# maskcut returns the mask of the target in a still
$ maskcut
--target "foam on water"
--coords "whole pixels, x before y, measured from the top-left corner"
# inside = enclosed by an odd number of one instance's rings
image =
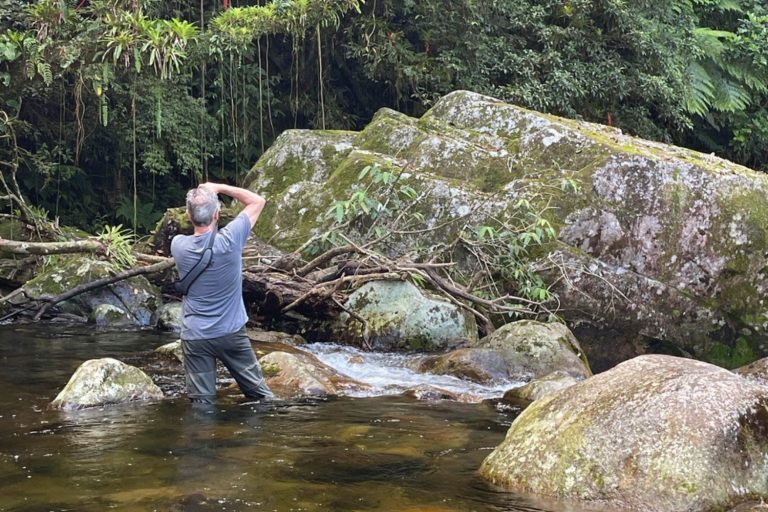
[[[353,379],[371,385],[371,390],[349,393],[355,396],[373,396],[399,394],[408,389],[419,386],[426,385],[457,393],[468,393],[482,399],[501,397],[506,390],[524,384],[517,381],[497,381],[488,385],[484,385],[450,376],[416,372],[408,367],[409,362],[413,362],[417,356],[410,354],[367,352],[352,347],[330,343],[314,343],[301,347],[317,357],[325,364]]]

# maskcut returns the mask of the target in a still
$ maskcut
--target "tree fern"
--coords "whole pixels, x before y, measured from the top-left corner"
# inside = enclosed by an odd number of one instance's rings
[[[687,71],[690,89],[688,97],[686,101],[686,107],[689,112],[701,116],[706,115],[715,97],[715,83],[706,68],[697,62],[692,62],[688,67]]]
[[[745,110],[747,106],[751,103],[751,93],[740,84],[724,76],[720,76],[715,82],[715,92],[712,107],[716,110],[723,112],[737,112]]]

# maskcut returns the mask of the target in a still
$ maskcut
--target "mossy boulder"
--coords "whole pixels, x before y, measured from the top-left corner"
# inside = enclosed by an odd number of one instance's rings
[[[424,193],[415,209],[429,229],[421,233],[392,234],[388,240],[392,257],[450,242],[461,229],[514,220],[520,195],[534,190],[549,222],[559,231],[559,242],[540,249],[541,269],[559,295],[560,314],[574,329],[598,370],[653,349],[660,343],[673,343],[680,351],[733,368],[768,353],[768,307],[763,298],[768,287],[768,269],[764,256],[768,251],[768,176],[709,155],[628,136],[614,128],[537,113],[465,90],[443,96],[420,120],[383,108],[360,133],[298,130],[284,132],[256,164],[245,180],[250,188],[266,193],[269,201],[264,215],[274,221],[258,223],[258,234],[285,250],[293,250],[328,228],[327,212],[334,201],[348,199],[363,166],[376,163],[399,174],[399,182]],[[579,183],[578,189],[560,186],[566,183]]]
[[[483,338],[477,343],[477,347],[498,351],[505,361],[510,378],[529,380],[542,377],[555,371],[561,371],[579,379],[589,377],[591,372],[588,362],[578,341],[573,334],[565,325],[558,323],[545,323],[529,320],[522,320],[505,325],[493,333]]]
[[[743,501],[768,496],[768,388],[719,367],[703,362],[663,355],[646,355],[623,363],[608,371],[534,402],[514,420],[504,441],[485,459],[480,470],[483,476],[495,484],[514,491],[598,503],[610,510],[640,510],[648,512],[704,512],[724,510]]]
[[[150,377],[139,369],[112,358],[104,358],[86,361],[78,368],[64,388],[51,403],[51,407],[65,409],[77,409],[137,401],[158,400],[163,398],[163,394],[159,387],[153,383]]]
[[[429,296],[409,282],[395,281],[375,281],[364,284],[348,297],[345,308],[366,320],[367,331],[363,333],[363,325],[344,311],[334,323],[331,330],[342,340],[358,344],[365,338],[374,349],[383,351],[404,350],[432,351],[447,348],[458,339],[476,338],[476,328],[472,317],[468,315],[459,307],[441,298]]]
[[[137,276],[78,295],[56,305],[60,310],[87,318],[94,318],[94,313],[100,305],[110,305],[120,309],[129,314],[132,325],[147,326],[151,324],[153,313],[161,301],[159,291],[143,276]],[[55,296],[83,284],[111,275],[114,270],[110,263],[80,255],[59,255],[50,257],[44,267],[39,270],[36,277],[25,283],[23,289],[25,294],[32,299]]]

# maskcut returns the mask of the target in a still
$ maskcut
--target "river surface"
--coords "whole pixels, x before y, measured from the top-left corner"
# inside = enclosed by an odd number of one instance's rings
[[[152,349],[175,340],[176,335],[147,331],[112,332],[83,327],[39,325],[0,326],[0,511],[286,511],[371,511],[446,512],[451,511],[584,512],[588,509],[516,495],[493,488],[476,474],[480,463],[503,438],[516,413],[485,404],[415,401],[397,395],[410,379],[428,379],[398,367],[398,356],[382,357],[341,369],[372,385],[374,390],[363,396],[257,404],[226,396],[211,410],[194,409],[180,393],[181,376],[152,370]],[[47,406],[84,360],[110,356],[146,369],[169,397],[158,403],[120,405],[73,412],[47,410]],[[313,351],[330,365],[344,366],[349,357],[340,347],[316,346]],[[500,395],[497,390],[443,380],[430,383],[478,394]]]

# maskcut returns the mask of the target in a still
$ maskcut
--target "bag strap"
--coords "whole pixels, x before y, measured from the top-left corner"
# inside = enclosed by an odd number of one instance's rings
[[[198,261],[183,278],[173,283],[175,290],[185,296],[188,293],[189,289],[202,273],[202,272],[208,268],[213,261],[213,251],[212,249],[217,232],[217,227],[214,225],[212,232],[206,247]]]

